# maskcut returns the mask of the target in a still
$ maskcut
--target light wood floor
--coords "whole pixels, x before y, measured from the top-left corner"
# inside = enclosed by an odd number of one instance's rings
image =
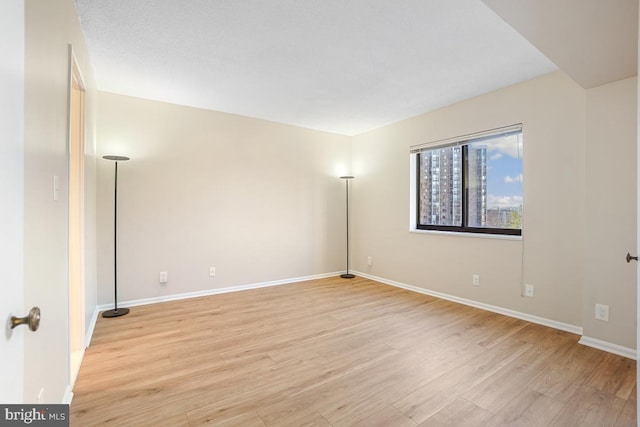
[[[81,427],[99,425],[128,426],[191,426],[207,424],[222,426],[508,426],[636,426],[636,361],[577,344],[579,336],[358,278],[351,280],[335,278],[133,308],[128,316],[112,319],[99,318],[76,383],[71,411],[71,425]]]

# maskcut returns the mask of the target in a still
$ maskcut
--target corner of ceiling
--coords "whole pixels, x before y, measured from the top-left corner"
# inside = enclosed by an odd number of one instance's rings
[[[563,2],[531,0],[480,0],[524,37],[582,87],[587,89],[637,75],[638,67],[638,0],[620,0],[613,5],[608,2],[599,2],[579,0],[568,0]]]

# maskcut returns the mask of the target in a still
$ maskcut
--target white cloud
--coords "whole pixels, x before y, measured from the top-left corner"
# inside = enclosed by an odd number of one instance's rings
[[[500,196],[489,194],[487,198],[487,203],[488,207],[499,207],[503,208],[510,207],[517,207],[523,205],[523,197],[518,195],[508,196]]]
[[[504,182],[508,184],[515,183],[521,183],[523,180],[523,176],[522,174],[518,174],[520,175],[514,177],[508,176],[507,175],[504,179]]]
[[[480,145],[484,145],[491,154],[490,159],[495,160],[505,155],[515,158],[522,158],[522,137],[521,134],[505,136],[481,142]]]

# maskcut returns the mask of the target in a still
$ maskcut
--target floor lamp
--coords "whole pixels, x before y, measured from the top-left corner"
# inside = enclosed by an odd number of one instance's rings
[[[108,155],[103,157],[104,159],[114,161],[115,163],[115,174],[114,197],[114,296],[115,308],[110,310],[105,311],[102,313],[102,317],[109,318],[122,316],[129,313],[129,308],[118,308],[117,287],[117,193],[118,171],[118,161],[126,161],[130,159],[128,157],[112,155]]]
[[[346,186],[346,255],[347,265],[346,274],[341,274],[340,277],[345,278],[351,279],[355,277],[354,275],[349,273],[349,181],[355,177],[352,176],[341,176],[340,178],[345,180]]]

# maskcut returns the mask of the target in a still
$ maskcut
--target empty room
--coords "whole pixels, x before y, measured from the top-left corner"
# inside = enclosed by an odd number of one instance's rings
[[[3,259],[2,309],[7,323],[1,345],[0,424],[59,406],[65,422],[73,426],[506,426],[637,426],[638,212],[638,0],[615,0],[294,1],[6,0],[0,6],[2,67],[0,113]]]

